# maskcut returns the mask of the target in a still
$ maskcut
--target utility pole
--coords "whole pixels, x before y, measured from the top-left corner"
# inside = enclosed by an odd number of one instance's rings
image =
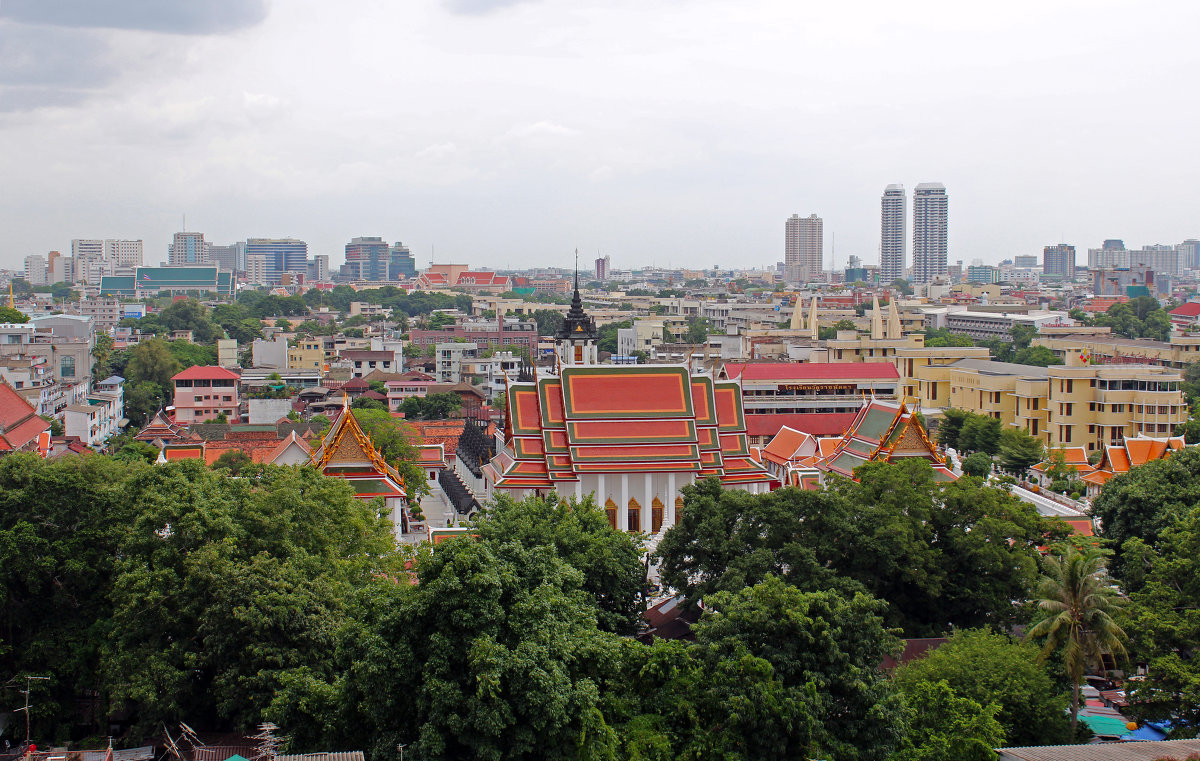
[[[31,731],[30,728],[30,702],[29,702],[31,687],[31,682],[35,680],[49,680],[51,677],[39,676],[27,676],[23,677],[26,681],[26,687],[22,692],[25,698],[24,707],[16,710],[25,712],[25,717],[26,730],[25,739],[27,745],[29,743]]]

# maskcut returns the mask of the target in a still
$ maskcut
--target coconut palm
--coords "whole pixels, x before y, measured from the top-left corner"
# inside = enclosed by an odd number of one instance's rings
[[[1073,736],[1077,726],[1081,683],[1089,661],[1101,661],[1104,654],[1125,655],[1123,642],[1127,637],[1109,613],[1124,603],[1107,574],[1104,558],[1100,551],[1091,547],[1079,548],[1072,546],[1064,554],[1047,556],[1044,561],[1044,570],[1038,590],[1038,606],[1041,612],[1035,625],[1027,634],[1027,638],[1046,638],[1039,658],[1043,661],[1062,647],[1065,671],[1072,682],[1071,730]]]

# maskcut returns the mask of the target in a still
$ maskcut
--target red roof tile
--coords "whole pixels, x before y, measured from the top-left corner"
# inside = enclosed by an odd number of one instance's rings
[[[775,436],[784,426],[815,436],[829,436],[840,435],[847,430],[856,417],[856,413],[767,413],[763,414],[746,414],[747,433],[751,436]]]
[[[37,440],[39,434],[49,429],[49,424],[38,416],[34,407],[14,389],[5,382],[0,381],[0,451],[15,451],[26,447]]]
[[[1169,314],[1174,315],[1192,317],[1200,316],[1200,302],[1187,302],[1171,310]]]
[[[172,377],[172,381],[183,380],[238,380],[240,375],[226,368],[218,366],[205,366],[195,365],[184,370]]]

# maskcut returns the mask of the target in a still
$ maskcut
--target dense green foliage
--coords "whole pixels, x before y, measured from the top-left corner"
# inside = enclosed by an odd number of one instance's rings
[[[0,305],[0,323],[11,323],[22,324],[29,321],[29,316],[22,312],[6,305]]]
[[[689,489],[677,525],[665,534],[657,550],[664,582],[696,600],[722,590],[735,591],[773,574],[803,590],[835,589],[847,594],[865,590],[891,604],[886,619],[910,636],[938,635],[952,626],[1005,626],[1019,615],[1010,601],[1023,599],[1035,583],[1037,548],[1048,535],[1063,536],[1067,530],[1062,523],[1041,518],[1032,507],[973,478],[944,484],[934,481],[932,468],[922,460],[895,465],[869,463],[856,470],[857,482],[842,478],[823,491],[784,489],[758,496],[723,490],[711,480]]]
[[[334,643],[330,622],[352,615],[350,591],[371,575],[391,567],[391,531],[372,505],[355,499],[349,486],[308,468],[262,468],[255,479],[232,479],[197,462],[161,466],[100,456],[44,461],[24,454],[0,458],[0,682],[22,673],[51,676],[40,688],[33,717],[36,736],[64,741],[74,732],[93,733],[99,728],[72,725],[76,696],[94,695],[98,718],[117,710],[130,713],[137,729],[153,729],[162,721],[249,728],[288,676],[301,669],[327,673]]]
[[[1111,564],[1113,573],[1124,580],[1127,575],[1124,560],[1124,549],[1127,541],[1137,539],[1153,548],[1162,533],[1190,514],[1200,502],[1200,448],[1187,448],[1165,459],[1154,461],[1111,479],[1092,503],[1092,514],[1100,520],[1103,537],[1111,541],[1116,553]]]
[[[895,679],[902,692],[914,703],[921,685],[946,684],[958,698],[968,699],[985,708],[995,705],[1001,710],[995,715],[1003,730],[1006,745],[1065,744],[1071,735],[1065,712],[1067,697],[1044,668],[1037,664],[1037,648],[1013,640],[1005,635],[982,630],[959,630],[952,635],[948,642],[922,658],[897,669]]]
[[[323,306],[342,312],[348,311],[350,302],[355,301],[376,304],[413,317],[423,314],[428,314],[438,309],[457,309],[468,314],[472,306],[472,297],[466,294],[452,295],[419,291],[408,292],[393,286],[358,291],[347,285],[338,285],[331,290],[309,289],[301,298],[306,305],[314,310]],[[274,311],[273,315],[301,314],[297,312]],[[239,301],[248,296],[241,295]]]

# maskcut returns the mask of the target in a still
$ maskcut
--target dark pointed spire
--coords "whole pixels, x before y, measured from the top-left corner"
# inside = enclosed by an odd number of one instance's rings
[[[562,325],[556,333],[556,338],[560,340],[571,339],[598,339],[598,331],[593,318],[587,315],[583,308],[579,285],[578,264],[576,251],[576,266],[574,282],[574,291],[570,308],[566,314]]]

